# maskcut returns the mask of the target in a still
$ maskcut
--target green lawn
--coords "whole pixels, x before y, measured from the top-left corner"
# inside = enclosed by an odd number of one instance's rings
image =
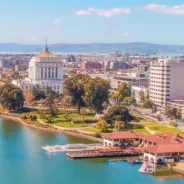
[[[53,119],[53,123],[51,124],[55,125],[65,128],[78,128],[87,127],[91,120],[92,123],[95,119],[95,114],[90,112],[87,112],[84,116],[79,114],[75,111],[67,111],[65,112],[60,112],[57,117]],[[44,112],[44,114],[47,114],[47,112]],[[85,122],[87,119],[88,123]],[[84,124],[83,122],[84,119]]]
[[[137,133],[140,133],[146,135],[152,135],[144,128],[140,129],[134,129],[133,131]]]
[[[184,136],[184,132],[182,132],[182,131],[175,128],[169,127],[164,125],[154,124],[156,125],[152,125],[148,126],[149,129],[157,132],[168,132],[172,133],[179,134],[182,136]]]
[[[89,125],[85,124],[78,124],[80,123],[75,124],[71,124],[68,122],[59,122],[55,123],[55,122],[51,124],[65,128],[79,128],[86,127]]]
[[[94,127],[93,128],[89,127],[84,129],[86,130],[84,131],[89,131],[90,132],[102,134],[109,133],[113,132],[113,129],[109,128],[107,132],[102,132],[98,129]]]

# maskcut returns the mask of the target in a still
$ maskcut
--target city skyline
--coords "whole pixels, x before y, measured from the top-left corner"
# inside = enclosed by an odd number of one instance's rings
[[[1,13],[0,21],[3,26],[0,31],[0,43],[6,43],[41,44],[45,43],[45,37],[49,37],[49,44],[60,43],[106,43],[129,42],[144,42],[171,45],[184,45],[184,38],[183,36],[184,26],[181,24],[184,16],[184,5],[182,0],[177,0],[174,2],[169,2],[166,0],[154,0],[154,2],[149,0],[136,0],[136,2],[125,0],[117,0],[109,1],[102,0],[99,2],[96,0],[83,2],[82,0],[70,0],[63,2],[56,0],[51,1],[45,0],[46,1],[41,0],[33,4],[32,1],[28,0],[25,2],[22,0],[18,0],[14,2],[11,0],[4,1],[0,0],[1,5],[0,9]]]

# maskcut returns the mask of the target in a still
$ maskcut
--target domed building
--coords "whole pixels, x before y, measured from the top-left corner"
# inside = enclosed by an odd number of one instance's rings
[[[40,88],[45,89],[46,87],[50,87],[53,90],[59,94],[63,94],[63,65],[59,57],[51,52],[50,53],[47,45],[47,43],[42,52],[32,57],[32,58],[29,63],[29,67],[28,74],[29,72],[29,77],[23,80],[13,80],[12,83],[19,87],[23,90],[31,89],[37,85],[39,85]]]

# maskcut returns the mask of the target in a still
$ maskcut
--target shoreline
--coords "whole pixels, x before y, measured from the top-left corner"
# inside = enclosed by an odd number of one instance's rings
[[[62,134],[69,136],[77,137],[80,138],[85,139],[96,142],[102,143],[103,141],[102,139],[98,138],[88,135],[82,134],[78,132],[75,132],[64,130],[55,129],[53,126],[53,129],[49,128],[39,127],[35,125],[31,124],[28,124],[24,122],[21,118],[12,116],[10,115],[6,115],[0,114],[0,117],[3,119],[11,120],[28,127],[32,129],[34,129],[47,132]]]

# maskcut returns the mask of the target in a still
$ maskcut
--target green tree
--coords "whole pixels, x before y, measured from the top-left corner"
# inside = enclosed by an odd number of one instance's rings
[[[114,126],[117,131],[119,131],[123,129],[124,129],[125,124],[124,123],[123,121],[115,121]]]
[[[108,107],[108,103],[105,101],[102,105],[104,109],[107,109]]]
[[[109,94],[109,98],[112,98],[110,99],[116,102],[118,102],[119,97],[119,93],[113,93],[113,92]]]
[[[113,122],[118,121],[122,121],[126,123],[131,120],[131,117],[128,110],[125,106],[120,105],[117,105],[110,107],[107,112],[105,116],[105,120],[106,120],[112,123]]]
[[[135,98],[131,97],[125,97],[123,101],[124,102],[129,105],[135,104],[136,102]]]
[[[54,104],[54,99],[51,93],[50,96],[47,97],[45,101],[45,104],[48,108],[49,106],[49,113],[50,115],[53,119],[56,118],[59,112],[59,111],[55,105]]]
[[[91,108],[89,109],[94,108],[97,113],[101,112],[104,109],[103,104],[105,101],[107,104],[108,100],[110,86],[108,81],[100,78],[96,78],[94,79],[90,79],[84,86],[85,91],[83,96],[85,103]]]
[[[169,116],[171,116],[177,119],[181,119],[182,115],[182,114],[181,110],[175,108],[171,108],[169,105],[166,109],[166,114]]]
[[[35,97],[32,90],[30,89],[25,91],[24,92],[24,97],[27,104],[30,104],[34,101]]]
[[[11,110],[19,110],[23,108],[24,102],[24,96],[22,90],[14,85],[10,83],[6,83],[6,84],[0,86],[0,104],[5,108],[10,111]]]
[[[144,102],[145,100],[145,96],[144,91],[141,90],[139,93],[139,98],[141,102]]]
[[[39,85],[35,85],[37,86],[33,87],[32,91],[35,98],[35,100],[45,99],[46,97],[44,90],[39,87]]]
[[[152,109],[153,107],[153,102],[151,100],[147,99],[144,101],[143,107],[148,109]]]
[[[125,97],[130,97],[131,95],[131,89],[129,85],[128,87],[128,84],[124,82],[123,82],[118,89],[119,95],[119,100],[122,101],[123,101]]]
[[[108,123],[105,121],[107,120],[101,119],[99,120],[98,120],[96,128],[97,127],[101,132],[105,132],[108,131]]]
[[[64,96],[70,96],[71,98],[71,100],[72,104],[77,106],[78,113],[80,113],[80,108],[85,105],[83,98],[84,93],[85,91],[84,92],[84,87],[85,83],[89,81],[90,77],[87,75],[78,74],[76,75],[75,75],[69,78],[64,81]]]
[[[52,96],[53,99],[55,99],[59,98],[59,94],[57,93],[49,87],[47,86],[45,90],[45,93],[46,97],[51,96]]]

